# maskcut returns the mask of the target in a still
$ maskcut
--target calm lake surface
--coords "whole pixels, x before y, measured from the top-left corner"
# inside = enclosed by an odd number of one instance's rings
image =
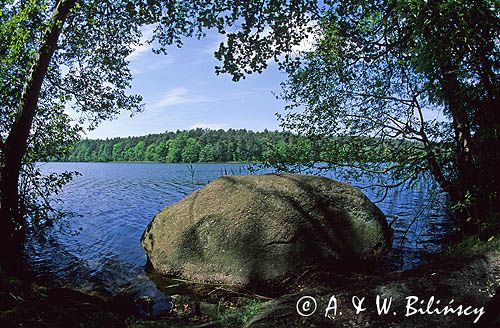
[[[153,297],[162,297],[160,293],[144,271],[146,256],[140,245],[140,238],[145,228],[155,214],[166,206],[180,200],[186,195],[224,174],[250,174],[246,164],[160,164],[138,163],[46,163],[40,164],[44,172],[78,171],[82,174],[65,186],[60,196],[62,200],[58,207],[76,215],[64,221],[64,225],[55,227],[46,232],[44,240],[31,239],[28,245],[28,261],[34,271],[41,277],[54,278],[84,290],[96,290],[115,294],[125,290],[138,290]],[[450,231],[450,220],[442,206],[442,196],[431,196],[438,188],[423,182],[420,189],[392,191],[378,206],[388,217],[388,222],[397,217],[392,226],[394,233],[393,249],[385,265],[386,269],[395,270],[414,268],[424,262],[426,254],[438,252],[443,249]],[[380,197],[365,190],[368,197],[373,201]],[[413,225],[406,231],[412,220]],[[406,240],[401,238],[406,233]]]

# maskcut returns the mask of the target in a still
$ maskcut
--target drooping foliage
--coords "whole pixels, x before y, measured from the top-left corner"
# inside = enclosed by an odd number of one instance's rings
[[[500,165],[500,105],[499,100],[500,44],[499,3],[495,1],[457,1],[453,0],[431,1],[418,0],[406,1],[393,0],[377,1],[356,0],[352,1],[325,1],[315,49],[305,54],[301,63],[288,66],[289,80],[284,85],[283,97],[289,101],[288,114],[281,118],[284,127],[310,137],[313,142],[322,144],[321,148],[331,148],[320,158],[334,167],[352,168],[352,172],[360,169],[381,178],[380,185],[386,187],[411,183],[418,180],[418,176],[430,172],[444,191],[448,193],[460,227],[464,232],[492,234],[499,226],[499,182],[495,172]],[[367,152],[373,152],[377,145],[392,140],[387,151],[376,153],[380,160],[373,162],[364,160]],[[349,150],[349,157],[338,158],[339,149]],[[352,138],[331,138],[335,136],[349,136]]]
[[[0,124],[2,171],[0,179],[5,186],[2,190],[2,221],[13,214],[4,212],[8,206],[14,207],[13,202],[7,200],[6,193],[16,191],[5,182],[19,170],[19,214],[31,216],[29,223],[46,222],[41,217],[49,212],[48,193],[57,192],[62,185],[71,178],[71,172],[60,175],[43,176],[34,163],[50,155],[62,156],[67,153],[70,145],[78,139],[83,126],[95,127],[102,120],[113,118],[122,110],[134,112],[141,110],[140,96],[126,94],[126,89],[130,87],[131,77],[126,58],[132,51],[140,36],[139,26],[136,19],[130,16],[125,5],[120,2],[91,2],[73,4],[64,23],[55,19],[58,8],[62,6],[62,1],[8,1],[2,5],[0,19],[0,103],[1,119]],[[32,94],[26,83],[36,83],[32,77],[43,54],[39,53],[43,48],[46,55],[49,42],[55,50],[51,57],[38,94]],[[60,34],[55,42],[49,34],[56,29],[53,25],[60,25]],[[27,141],[22,135],[26,125],[30,125]],[[22,156],[20,168],[13,159],[9,164],[11,158]],[[19,221],[16,226],[23,231],[25,224]],[[12,149],[22,151],[25,146],[25,153],[17,155]],[[27,107],[33,111],[28,115]],[[25,105],[29,102],[37,105]]]
[[[68,179],[67,175],[43,180],[33,163],[49,155],[62,156],[67,153],[69,144],[77,140],[82,129],[95,128],[101,121],[111,119],[124,110],[134,113],[142,109],[140,96],[127,94],[132,77],[129,69],[127,56],[139,45],[142,25],[154,25],[153,38],[146,42],[158,42],[156,52],[165,54],[169,45],[181,46],[184,37],[203,37],[208,28],[228,35],[216,55],[223,63],[216,72],[230,72],[236,81],[251,72],[259,72],[267,66],[268,59],[282,60],[281,54],[289,52],[307,34],[308,24],[316,7],[316,1],[299,1],[269,0],[258,3],[243,1],[179,1],[175,0],[141,1],[108,0],[98,1],[58,0],[34,0],[24,1],[8,0],[1,3],[0,13],[0,231],[13,247],[21,245],[30,209],[40,208],[36,204],[49,191],[55,191]],[[180,155],[194,159],[195,151]],[[192,140],[187,140],[193,149],[198,150]],[[45,190],[40,183],[42,180],[47,182]],[[31,192],[20,195],[25,189]]]

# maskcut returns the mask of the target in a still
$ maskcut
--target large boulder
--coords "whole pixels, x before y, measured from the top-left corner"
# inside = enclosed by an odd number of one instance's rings
[[[168,206],[155,216],[143,234],[141,242],[154,269],[161,274],[198,281],[233,284],[256,288],[275,285],[289,278],[301,276],[307,268],[318,268],[334,272],[367,268],[381,259],[390,246],[391,233],[384,215],[361,191],[350,185],[322,177],[292,174],[268,174],[245,176],[223,176],[199,190],[194,192],[175,204]]]

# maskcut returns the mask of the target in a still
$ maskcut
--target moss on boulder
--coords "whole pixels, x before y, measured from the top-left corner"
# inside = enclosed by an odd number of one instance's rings
[[[256,289],[281,283],[292,277],[298,277],[308,268],[314,267],[332,271],[358,270],[370,267],[382,257],[390,246],[391,233],[384,215],[363,193],[353,186],[322,177],[292,174],[269,174],[245,176],[223,176],[178,202],[165,208],[153,218],[141,238],[141,242],[154,269],[162,274],[198,281],[239,285]]]

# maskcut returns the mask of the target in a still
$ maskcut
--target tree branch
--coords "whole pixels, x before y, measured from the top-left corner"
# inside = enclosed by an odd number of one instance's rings
[[[70,11],[76,4],[77,0],[59,0],[53,12],[50,22],[49,27],[41,44],[24,86],[15,121],[6,140],[5,145],[6,156],[13,167],[20,166],[23,157],[27,148],[27,143],[33,120],[38,103],[41,87],[48,70],[49,63],[57,47],[57,42],[65,21]]]

